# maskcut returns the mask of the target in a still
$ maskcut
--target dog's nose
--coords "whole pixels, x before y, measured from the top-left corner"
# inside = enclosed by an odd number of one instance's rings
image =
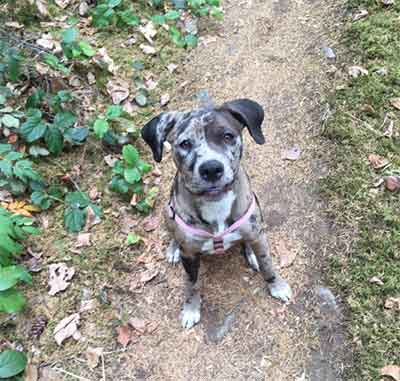
[[[201,177],[205,180],[209,182],[215,182],[221,178],[223,174],[224,170],[223,164],[216,160],[210,160],[200,165],[199,169],[199,173]]]

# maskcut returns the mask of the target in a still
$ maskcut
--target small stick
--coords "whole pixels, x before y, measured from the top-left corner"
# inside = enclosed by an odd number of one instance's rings
[[[102,374],[103,376],[102,381],[106,381],[105,368],[104,354],[101,355],[102,363]]]
[[[57,368],[52,368],[52,369],[61,373],[63,373],[75,378],[79,380],[86,381],[91,381],[90,379],[84,378],[69,372],[64,370],[65,369]]]

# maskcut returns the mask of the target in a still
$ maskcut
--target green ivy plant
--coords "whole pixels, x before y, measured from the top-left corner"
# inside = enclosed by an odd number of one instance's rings
[[[91,14],[93,26],[99,28],[103,28],[111,26],[125,27],[128,26],[136,26],[140,24],[140,20],[134,10],[130,7],[122,0],[100,0],[97,4]]]
[[[16,130],[27,143],[41,146],[44,144],[49,153],[59,155],[62,151],[66,143],[74,145],[78,145],[83,143],[87,137],[88,133],[88,128],[82,127],[74,127],[77,120],[76,115],[64,106],[72,102],[72,96],[70,92],[64,90],[60,91],[55,95],[47,95],[41,89],[33,93],[28,99],[26,105],[28,109],[26,113],[26,121]],[[46,155],[46,151],[36,149],[33,153],[35,156],[40,155]],[[41,108],[50,107],[54,114],[44,113]]]
[[[22,381],[23,379],[22,377],[16,376],[23,372],[27,365],[27,357],[24,353],[13,350],[6,350],[0,353],[0,379],[5,379],[15,381]]]
[[[71,60],[84,60],[96,55],[96,51],[87,41],[78,39],[79,34],[78,30],[72,27],[64,30],[61,34],[62,39],[61,46],[66,57]]]
[[[0,144],[0,188],[5,189],[17,196],[21,195],[28,190],[31,191],[43,185],[43,180],[40,174],[32,167],[33,163],[29,160],[25,158],[25,154],[13,150],[13,146],[9,144]]]
[[[31,284],[32,279],[29,273],[21,266],[15,264],[15,258],[22,253],[23,247],[21,242],[27,239],[30,234],[39,234],[39,229],[33,226],[33,219],[11,213],[0,206],[0,312],[14,313],[21,311],[26,302],[25,298],[15,287],[19,281]]]
[[[137,150],[134,146],[128,144],[123,147],[122,154],[122,159],[115,162],[112,172],[113,174],[110,185],[110,189],[118,193],[130,196],[137,195],[140,199],[135,205],[135,207],[138,211],[146,213],[152,208],[156,194],[158,193],[158,187],[151,188],[145,195],[143,180],[143,176],[152,170],[152,166],[141,159]]]

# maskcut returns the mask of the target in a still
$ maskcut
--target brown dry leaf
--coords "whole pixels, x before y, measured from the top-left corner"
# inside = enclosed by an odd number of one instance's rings
[[[379,277],[375,276],[371,278],[370,277],[369,282],[373,284],[384,285],[384,283]]]
[[[357,21],[366,17],[369,15],[368,11],[364,9],[357,11],[353,16],[353,18],[352,16],[353,21]]]
[[[111,155],[106,155],[104,158],[104,160],[109,167],[113,168],[115,164],[118,160],[118,158],[114,157]]]
[[[167,93],[166,93],[162,95],[160,99],[160,103],[161,107],[163,107],[167,105],[169,103],[170,99],[170,95]]]
[[[111,80],[106,84],[106,89],[108,93],[111,97],[113,101],[114,104],[119,104],[123,101],[129,97],[129,88],[127,87],[127,83],[123,83],[122,81],[111,81]]]
[[[395,310],[400,311],[400,297],[390,297],[386,299],[384,306],[387,309]]]
[[[153,39],[156,35],[157,34],[157,30],[152,22],[150,21],[144,26],[139,26],[139,31],[145,38],[150,44],[153,44]]]
[[[72,337],[76,340],[79,340],[81,336],[78,328],[80,324],[80,317],[79,313],[75,313],[60,321],[57,325],[54,330],[54,338],[58,345],[61,345],[66,338]]]
[[[98,199],[99,199],[100,195],[101,197],[101,192],[98,191],[97,187],[93,187],[89,190],[88,194],[89,198],[94,201]]]
[[[7,22],[6,21],[5,26],[15,29],[21,29],[25,26],[17,22]]]
[[[360,77],[361,76],[365,76],[369,74],[368,70],[360,66],[355,65],[348,68],[348,73],[351,77],[356,78]]]
[[[25,370],[24,375],[24,381],[37,381],[39,376],[38,372],[38,368],[36,366],[32,364],[28,364]]]
[[[135,192],[132,196],[131,200],[130,201],[130,205],[132,206],[136,206],[138,200],[138,196]]]
[[[159,221],[157,217],[153,216],[147,216],[143,221],[143,227],[146,232],[149,232],[155,230],[159,225]]]
[[[94,62],[102,68],[104,68],[110,72],[112,74],[116,74],[118,68],[115,64],[114,62],[108,54],[105,48],[100,48],[97,52],[97,54],[92,58]]]
[[[146,328],[146,332],[150,334],[154,332],[158,327],[159,326],[159,322],[151,322],[147,324]]]
[[[28,217],[32,217],[32,213],[35,212],[40,212],[41,210],[39,207],[29,204],[24,201],[17,201],[6,204],[8,203],[2,203],[0,204],[6,209],[7,209],[13,213],[21,215]]]
[[[296,145],[291,148],[287,150],[283,151],[282,155],[282,159],[285,160],[295,161],[299,159],[301,154],[301,148]]]
[[[148,282],[155,278],[158,275],[159,271],[158,269],[154,267],[151,267],[149,268],[143,272],[140,273],[140,281],[142,284],[143,285]]]
[[[95,299],[90,299],[88,300],[83,300],[81,301],[81,305],[79,311],[80,313],[90,311],[96,309],[99,305],[98,301]]]
[[[368,160],[373,168],[376,169],[380,169],[385,167],[391,162],[385,158],[379,155],[375,154],[371,154],[368,156]]]
[[[118,335],[117,339],[118,343],[119,343],[125,347],[131,342],[132,338],[132,330],[128,324],[124,325],[122,325],[116,328]]]
[[[281,241],[282,242],[278,242],[277,246],[277,250],[280,260],[280,267],[283,268],[290,267],[288,266],[292,265],[296,257],[297,253],[296,251],[292,249],[288,249],[286,245]]]
[[[144,44],[140,44],[139,46],[142,51],[147,55],[155,55],[157,51],[156,50],[154,47]]]
[[[100,358],[103,354],[103,348],[100,347],[96,348],[91,348],[89,347],[86,351],[85,353],[87,361],[89,368],[93,369],[97,367],[99,363]]]
[[[69,4],[71,0],[55,0],[56,6],[57,4],[60,8],[65,9]]]
[[[396,381],[400,381],[400,366],[396,365],[390,365],[383,367],[380,371],[381,376],[388,376],[392,378]]]
[[[92,227],[100,223],[101,221],[100,217],[96,215],[96,214],[91,206],[88,206],[87,209],[87,217],[85,227],[85,231],[89,231]]]
[[[46,49],[51,50],[54,48],[54,41],[50,38],[41,38],[36,41],[36,44]]]
[[[64,290],[70,285],[69,281],[74,277],[75,271],[73,267],[69,268],[63,263],[59,263],[57,264],[51,264],[49,267],[49,279],[48,283],[50,287],[49,294],[53,296],[59,292]]]
[[[398,98],[394,98],[390,99],[390,102],[392,106],[398,110],[400,110],[400,97],[396,97]]]
[[[40,371],[40,381],[60,381],[60,374],[49,367],[45,367],[47,368],[41,368]]]
[[[34,0],[34,2],[40,14],[40,15],[45,17],[49,16],[48,7],[47,1],[43,0]]]
[[[78,248],[83,247],[87,247],[91,245],[90,239],[91,235],[91,233],[79,233],[77,237],[77,241],[76,246]]]
[[[147,322],[142,319],[134,317],[133,317],[129,319],[128,324],[137,331],[141,334],[147,333],[146,332],[146,330]]]
[[[381,0],[381,3],[386,6],[393,5],[395,4],[395,0]]]
[[[168,71],[172,74],[178,67],[178,65],[172,63],[168,65],[167,66]]]
[[[388,176],[384,178],[385,186],[388,190],[393,192],[399,190],[400,188],[400,176]]]

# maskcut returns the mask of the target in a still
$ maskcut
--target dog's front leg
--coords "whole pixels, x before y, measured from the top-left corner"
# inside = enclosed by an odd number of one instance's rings
[[[201,305],[200,290],[200,281],[199,277],[200,263],[200,256],[201,255],[197,254],[193,256],[187,256],[181,255],[182,263],[186,273],[185,286],[185,299],[181,315],[182,326],[185,328],[191,328],[200,321],[200,309]]]
[[[267,239],[264,233],[261,233],[258,239],[249,243],[250,246],[257,258],[261,274],[267,283],[267,285],[272,296],[285,302],[288,302],[292,296],[292,292],[290,287],[288,283],[282,278],[280,276],[277,271],[274,270],[271,257],[269,252],[269,248]]]
[[[166,252],[166,256],[167,262],[173,265],[175,265],[180,261],[181,257],[181,251],[178,242],[174,239],[172,239],[168,247]]]

